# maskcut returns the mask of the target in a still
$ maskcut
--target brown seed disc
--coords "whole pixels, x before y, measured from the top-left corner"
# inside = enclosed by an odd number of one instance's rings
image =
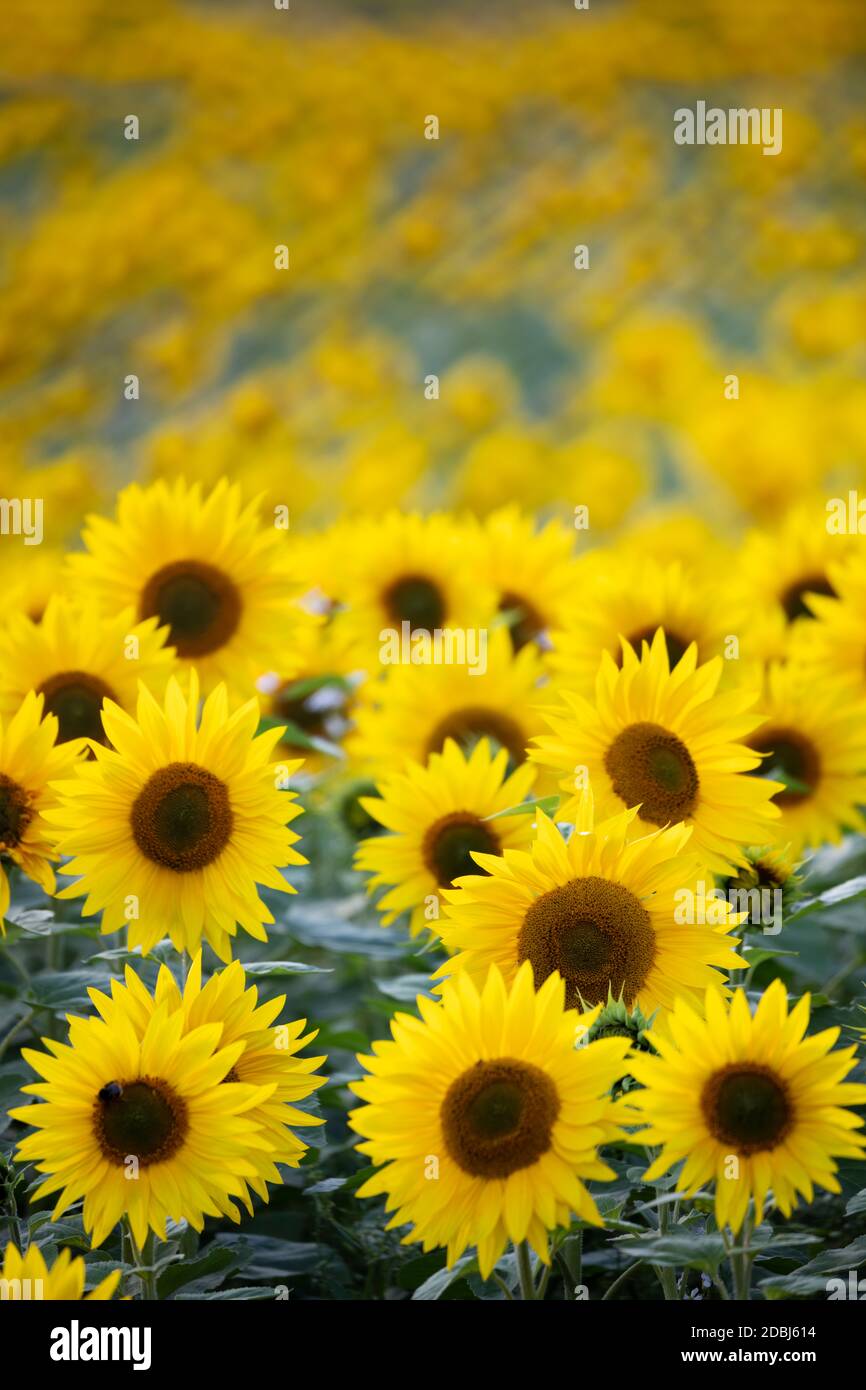
[[[427,741],[426,753],[440,752],[447,737],[453,738],[465,751],[469,751],[482,737],[486,737],[507,750],[513,763],[520,764],[526,759],[526,735],[515,720],[499,711],[479,706],[455,710],[436,724]]]
[[[536,1162],[551,1147],[553,1127],[559,1113],[560,1103],[555,1085],[546,1073],[534,1065],[508,1057],[487,1061],[479,1061],[458,1077],[450,1086],[441,1107],[441,1119],[446,1146],[451,1157],[463,1171],[473,1176],[489,1178],[503,1178]]]
[[[222,648],[234,634],[240,622],[242,608],[241,597],[233,581],[219,569],[204,562],[189,559],[169,564],[150,577],[142,593],[140,603],[140,617],[145,618],[155,616],[170,629],[170,640],[181,657],[203,656]]]
[[[684,820],[693,814],[697,803],[699,783],[696,767],[687,747],[677,736],[661,726],[648,722],[638,722],[623,729],[606,751],[604,762],[615,793],[627,807],[640,806],[639,818],[659,826]]]
[[[0,850],[14,850],[20,843],[33,816],[30,794],[16,782],[4,774],[0,774]]]
[[[128,1081],[113,1082],[102,1088],[94,1103],[93,1116],[94,1133],[103,1155],[116,1166],[124,1166],[130,1158],[136,1158],[141,1166],[167,1161],[181,1148],[188,1129],[188,1116],[186,1103],[166,1081],[147,1076]]]
[[[704,1086],[701,1095],[701,1107],[708,1129],[717,1141],[742,1154],[748,1155],[774,1148],[786,1138],[794,1121],[794,1111],[786,1082],[769,1068],[757,1063],[733,1062],[714,1072]]]
[[[446,614],[445,598],[437,584],[427,576],[410,574],[401,577],[392,582],[383,593],[382,600],[387,614],[396,625],[408,621],[412,629],[423,629],[429,631],[443,627]]]
[[[114,692],[102,679],[81,671],[70,671],[56,674],[43,683],[39,688],[45,699],[45,711],[57,716],[59,726],[57,742],[61,743],[83,737],[105,745],[108,741],[103,728],[101,715],[104,699],[117,700]]]
[[[531,961],[536,988],[540,987],[552,972],[559,971],[566,983],[566,1007],[606,1003],[609,993],[631,1006],[646,981],[655,959],[656,943],[650,915],[636,896],[623,886],[593,875],[558,886],[538,898],[526,912],[517,941],[518,962]]]
[[[172,763],[153,774],[133,803],[131,814],[131,827],[136,844],[143,854],[157,864],[178,872],[197,871],[217,858],[229,840],[233,825],[233,817],[225,784],[206,769],[190,763]]]
[[[784,727],[763,729],[751,740],[751,747],[757,752],[768,755],[759,768],[753,770],[753,774],[775,780],[786,781],[790,779],[800,786],[791,785],[774,795],[773,800],[780,807],[797,805],[814,793],[821,778],[821,757],[813,743],[797,730]]]
[[[426,832],[422,844],[422,855],[429,870],[441,886],[449,887],[455,879],[466,874],[481,874],[486,872],[471,857],[471,852],[498,854],[501,848],[499,838],[488,824],[469,812],[454,812],[437,820]]]

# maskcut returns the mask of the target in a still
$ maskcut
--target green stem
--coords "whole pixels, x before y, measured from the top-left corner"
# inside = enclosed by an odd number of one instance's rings
[[[141,1289],[141,1299],[145,1301],[157,1301],[156,1272],[154,1267],[155,1239],[152,1230],[148,1232],[142,1247],[138,1247],[127,1218],[124,1222],[133,1255],[134,1273],[138,1277]]]
[[[516,1252],[521,1294],[522,1300],[535,1300],[536,1296],[532,1268],[530,1250],[527,1242],[521,1242],[517,1247]]]
[[[749,1246],[753,1228],[751,1209],[747,1214],[742,1230],[741,1243],[743,1248],[741,1253],[729,1255],[732,1275],[734,1299],[741,1301],[750,1301],[751,1283],[751,1273],[754,1256],[749,1253]]]
[[[663,1290],[665,1301],[678,1301],[678,1294],[676,1274],[674,1269],[668,1266],[653,1265],[654,1270]],[[658,1209],[658,1229],[660,1237],[666,1235],[670,1228],[670,1205],[664,1202]]]
[[[16,1022],[5,1036],[0,1044],[0,1059],[1,1061],[12,1041],[30,1022],[35,1012],[31,1009]]]
[[[641,1259],[634,1262],[623,1271],[613,1282],[608,1288],[602,1297],[602,1301],[610,1299],[614,1293],[628,1278],[631,1274],[644,1264],[644,1260]]]

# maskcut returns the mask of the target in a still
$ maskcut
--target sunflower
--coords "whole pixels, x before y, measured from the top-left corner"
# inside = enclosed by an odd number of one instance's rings
[[[90,999],[109,1028],[126,1018],[142,1040],[153,1015],[163,1004],[171,1014],[181,1011],[186,1032],[209,1025],[222,1025],[221,1046],[244,1044],[228,1075],[230,1080],[268,1089],[262,1099],[245,1113],[262,1128],[272,1142],[271,1162],[297,1168],[308,1147],[288,1126],[307,1127],[322,1125],[323,1119],[296,1107],[327,1081],[325,1077],[312,1074],[327,1058],[296,1055],[317,1037],[317,1030],[305,1033],[306,1019],[271,1027],[285,1005],[284,995],[259,1005],[256,985],[247,985],[243,968],[237,960],[215,974],[202,986],[202,963],[200,951],[193,959],[182,991],[167,966],[161,966],[153,995],[130,966],[126,966],[124,986],[112,979],[110,996],[91,988]],[[249,1186],[267,1201],[267,1184],[263,1176],[249,1178]],[[252,1215],[250,1197],[241,1193],[241,1198]]]
[[[633,1053],[628,1066],[644,1088],[630,1091],[627,1100],[648,1126],[639,1136],[642,1142],[663,1148],[644,1176],[652,1182],[685,1158],[679,1189],[690,1196],[711,1180],[716,1179],[716,1221],[739,1232],[752,1197],[759,1221],[770,1189],[776,1206],[789,1217],[800,1193],[811,1203],[815,1186],[839,1193],[834,1157],[862,1158],[866,1140],[853,1133],[864,1121],[846,1107],[866,1103],[866,1086],[842,1083],[856,1063],[854,1046],[831,1053],[840,1031],[835,1027],[805,1038],[810,1009],[809,995],[803,996],[789,1014],[784,983],[777,979],[765,991],[753,1015],[744,992],[737,989],[728,1007],[718,991],[707,990],[703,1018],[686,997],[679,1000],[668,1022],[669,1036],[651,1035],[659,1056]]]
[[[196,665],[205,691],[222,680],[248,694],[257,676],[277,664],[280,652],[291,644],[293,632],[310,619],[294,601],[299,588],[285,535],[276,525],[266,526],[259,521],[257,503],[243,506],[240,488],[224,479],[204,498],[200,486],[178,478],[170,485],[161,479],[145,489],[133,483],[120,494],[116,521],[92,515],[83,533],[87,552],[70,556],[69,563],[79,594],[94,601],[103,613],[113,614],[132,605],[138,619],[154,618],[169,629],[169,639],[182,663]]]
[[[776,531],[756,530],[747,537],[740,553],[738,571],[745,597],[751,609],[767,610],[787,625],[812,620],[811,596],[836,594],[830,568],[856,547],[857,537],[829,534],[826,527],[826,507],[822,498],[812,503],[804,503],[790,510]]]
[[[122,1271],[118,1269],[108,1274],[88,1294],[83,1293],[87,1272],[84,1259],[80,1256],[74,1257],[68,1249],[62,1249],[50,1269],[41,1250],[32,1243],[23,1256],[14,1243],[10,1242],[6,1247],[0,1275],[0,1282],[4,1290],[3,1298],[48,1301],[110,1301],[120,1283]]]
[[[348,608],[340,619],[353,636],[358,663],[366,666],[378,659],[382,631],[413,632],[419,629],[430,632],[451,627],[479,627],[497,608],[494,588],[465,558],[472,553],[473,531],[453,518],[442,514],[425,517],[393,511],[380,519],[362,518],[351,531],[341,528],[344,546],[339,558],[341,583]]]
[[[530,738],[542,727],[536,708],[542,669],[540,656],[533,643],[514,653],[507,631],[499,627],[488,633],[485,668],[454,664],[396,665],[387,668],[385,679],[365,684],[359,694],[355,731],[346,739],[346,751],[360,765],[383,775],[393,770],[396,749],[403,760],[425,763],[432,752],[440,752],[449,737],[468,750],[483,736],[507,750],[512,764],[523,763]]]
[[[782,785],[773,798],[782,815],[778,833],[795,855],[826,842],[838,843],[845,829],[866,833],[866,821],[858,808],[866,802],[866,700],[850,691],[843,681],[826,677],[820,684],[807,679],[796,667],[772,664],[768,670],[762,708],[767,719],[758,732],[750,736],[748,744],[765,758],[757,773],[774,778]]]
[[[807,639],[796,644],[794,656],[811,677],[823,684],[827,676],[847,682],[858,695],[866,695],[866,556],[857,556],[828,567],[829,581],[833,590],[833,596],[810,594],[807,601],[815,619],[808,627]]]
[[[629,1039],[616,1038],[575,1046],[576,1037],[584,1033],[577,1011],[565,1010],[563,980],[552,976],[536,994],[528,963],[508,988],[494,967],[480,992],[466,975],[446,986],[441,1004],[419,996],[420,1019],[399,1013],[391,1023],[392,1039],[376,1044],[375,1055],[358,1058],[370,1074],[350,1087],[365,1104],[350,1112],[349,1123],[364,1138],[358,1149],[381,1167],[357,1192],[362,1197],[386,1194],[391,1228],[412,1224],[402,1243],[421,1241],[425,1252],[444,1245],[451,1267],[469,1244],[476,1245],[482,1277],[488,1278],[508,1241],[528,1241],[543,1262],[549,1263],[547,1231],[568,1224],[570,1211],[597,1227],[604,1224],[582,1180],[615,1176],[596,1154],[600,1145],[619,1137],[609,1090],[622,1074]]]
[[[743,861],[741,846],[771,841],[770,822],[781,814],[770,800],[781,784],[743,775],[759,766],[760,758],[738,740],[761,724],[760,716],[746,712],[755,704],[755,693],[739,690],[716,694],[722,666],[721,657],[697,667],[697,648],[692,644],[671,673],[664,636],[660,629],[638,659],[631,647],[624,645],[622,668],[605,652],[597,675],[594,705],[582,696],[562,690],[562,705],[545,715],[554,733],[538,737],[532,759],[564,775],[559,785],[567,794],[558,814],[568,820],[580,803],[575,787],[590,784],[603,815],[636,806],[641,821],[659,826],[684,822],[694,828],[690,849],[701,856],[706,867],[721,872]]]
[[[36,548],[28,548],[12,556],[7,550],[0,550],[2,558],[2,581],[4,597],[4,618],[17,612],[23,612],[35,623],[39,623],[52,595],[64,588],[65,553],[61,550],[44,544]]]
[[[396,773],[379,784],[380,798],[362,797],[359,804],[373,819],[394,833],[364,840],[357,849],[355,867],[373,875],[368,884],[369,892],[387,885],[389,891],[376,903],[386,926],[403,912],[411,912],[410,927],[413,937],[438,918],[439,893],[461,875],[483,873],[472,858],[475,852],[497,855],[504,849],[526,847],[532,837],[532,813],[490,819],[523,801],[535,776],[528,763],[506,776],[508,753],[502,748],[493,756],[487,739],[480,740],[468,757],[450,737],[441,754],[432,753],[426,766],[410,763],[404,773]]]
[[[163,646],[168,631],[151,618],[136,625],[131,609],[109,618],[100,615],[93,605],[75,605],[64,597],[51,597],[39,624],[23,614],[14,615],[0,637],[0,711],[7,713],[18,706],[27,691],[33,689],[44,696],[46,711],[58,717],[60,742],[83,737],[105,743],[101,714],[104,701],[110,698],[126,710],[134,710],[139,679],[155,694],[162,694],[174,663],[173,649]]]
[[[670,666],[675,667],[691,644],[696,644],[699,662],[725,653],[727,637],[740,631],[743,615],[723,586],[703,583],[695,576],[686,577],[680,561],[664,564],[642,557],[616,556],[615,563],[610,551],[595,552],[585,563],[579,603],[574,603],[565,630],[552,633],[553,650],[547,662],[555,677],[572,690],[591,696],[602,653],[607,652],[619,665],[623,639],[639,654],[643,640],[650,642],[657,629],[663,629]]]
[[[55,892],[55,877],[51,861],[58,858],[53,848],[51,828],[46,817],[57,804],[58,799],[52,784],[59,778],[70,777],[82,752],[81,743],[56,744],[58,725],[55,715],[43,715],[44,697],[31,691],[27,694],[13,717],[6,722],[0,715],[0,930],[5,934],[3,919],[10,906],[10,887],[3,861],[10,860],[49,894]]]
[[[481,854],[477,861],[487,876],[463,877],[445,896],[448,909],[438,928],[447,949],[455,955],[438,969],[437,976],[466,972],[481,981],[494,963],[509,982],[527,960],[538,988],[556,971],[564,978],[568,1007],[603,1005],[612,997],[650,1017],[657,1009],[670,1009],[680,993],[696,998],[708,985],[725,983],[720,971],[746,965],[733,949],[740,943],[729,935],[740,919],[723,902],[712,899],[695,856],[687,852],[692,832],[681,824],[629,840],[630,826],[638,812],[632,809],[593,827],[592,795],[584,791],[575,832],[566,843],[555,824],[539,810],[537,840],[528,850],[505,849],[499,858]]]
[[[508,615],[511,640],[516,650],[528,642],[544,640],[550,629],[565,625],[573,609],[581,581],[582,566],[574,557],[574,533],[553,520],[539,530],[529,516],[522,514],[517,506],[511,505],[492,513],[479,525],[471,547],[475,565],[485,581],[494,587],[498,610]]]
[[[163,708],[142,685],[135,719],[107,700],[102,718],[111,747],[93,746],[95,761],[79,763],[75,780],[58,783],[59,807],[49,814],[60,852],[74,856],[63,872],[80,878],[60,891],[61,898],[85,896],[84,915],[102,911],[102,933],[110,933],[128,923],[130,949],[139,945],[146,954],[167,933],[178,950],[196,951],[204,935],[222,961],[229,959],[238,924],[258,940],[268,940],[263,924],[275,920],[258,895],[257,884],[282,892],[295,891],[277,869],[306,862],[292,847],[299,837],[286,827],[301,811],[283,788],[300,763],[271,764],[268,759],[283,730],[275,728],[255,736],[260,716],[257,702],[251,699],[230,715],[225,687],[220,686],[206,699],[197,725],[198,680],[192,671],[187,699],[174,676],[170,679]]]
[[[69,1043],[43,1039],[47,1053],[25,1048],[21,1055],[42,1079],[21,1088],[43,1102],[10,1109],[9,1115],[34,1129],[18,1146],[17,1157],[47,1176],[33,1194],[34,1199],[59,1192],[52,1220],[83,1197],[83,1223],[95,1247],[101,1244],[125,1214],[139,1248],[150,1230],[165,1240],[167,1218],[202,1229],[205,1215],[241,1220],[234,1198],[246,1199],[248,1181],[280,1179],[274,1164],[274,1144],[264,1125],[249,1113],[269,1100],[274,1087],[237,1082],[231,1073],[246,1048],[242,1038],[224,1046],[221,1021],[186,1028],[183,1012],[163,1003],[155,1008],[139,1034],[120,994],[110,1025],[100,1018],[69,1018]]]

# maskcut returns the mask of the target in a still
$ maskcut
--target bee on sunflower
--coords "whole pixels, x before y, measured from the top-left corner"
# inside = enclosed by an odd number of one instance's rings
[[[524,801],[536,771],[527,763],[507,776],[507,751],[501,748],[493,755],[487,740],[482,738],[468,756],[449,738],[441,754],[432,753],[426,766],[409,763],[405,772],[393,774],[379,785],[379,797],[360,797],[361,807],[392,834],[374,836],[361,842],[356,852],[355,867],[370,874],[368,892],[384,887],[389,889],[376,903],[386,926],[403,912],[410,912],[410,930],[414,937],[438,919],[439,892],[464,874],[483,873],[473,857],[477,851],[496,856],[506,849],[527,847],[532,837],[533,813],[495,817]]]
[[[172,676],[162,705],[141,685],[135,718],[107,700],[102,717],[109,747],[93,744],[94,760],[78,764],[75,779],[57,782],[58,806],[47,813],[59,852],[72,856],[63,873],[78,880],[60,890],[60,898],[85,897],[84,916],[102,911],[102,932],[107,935],[127,924],[129,945],[148,953],[167,932],[177,950],[195,952],[205,938],[222,960],[228,961],[238,925],[258,940],[267,940],[265,925],[275,919],[257,891],[259,884],[278,892],[295,892],[279,869],[307,862],[293,847],[299,837],[287,827],[302,812],[286,784],[301,762],[270,763],[270,756],[283,731],[279,727],[257,734],[260,707],[252,699],[230,713],[226,688],[220,685],[205,699],[199,719],[198,675],[192,671],[187,696]]]
[[[39,1102],[12,1108],[8,1114],[33,1129],[18,1144],[16,1157],[46,1175],[32,1197],[59,1194],[52,1215],[55,1220],[73,1203],[83,1198],[83,1223],[95,1247],[101,1244],[125,1215],[139,1250],[151,1230],[160,1241],[166,1239],[166,1220],[185,1221],[200,1232],[206,1215],[241,1220],[236,1199],[248,1204],[248,1184],[266,1192],[266,1182],[279,1180],[280,1146],[262,1112],[275,1093],[275,1084],[240,1082],[232,1072],[248,1049],[242,1027],[228,1044],[222,1018],[189,1025],[182,1010],[163,999],[142,1022],[141,1002],[129,987],[114,990],[109,1019],[70,1017],[68,1043],[43,1038],[47,1053],[25,1048],[21,1055],[41,1079],[21,1089]]]
[[[421,1242],[425,1252],[444,1245],[450,1268],[469,1245],[476,1245],[482,1278],[489,1278],[508,1241],[529,1243],[542,1262],[549,1263],[547,1232],[569,1223],[571,1211],[593,1226],[604,1224],[584,1181],[615,1176],[598,1154],[599,1147],[620,1137],[610,1090],[623,1071],[630,1040],[617,1037],[574,1046],[587,1029],[578,1012],[564,1008],[564,981],[554,975],[536,992],[528,963],[508,986],[494,967],[480,989],[465,975],[445,986],[441,1003],[418,997],[421,1019],[399,1013],[391,1023],[391,1039],[376,1044],[375,1054],[358,1058],[368,1075],[350,1086],[364,1104],[350,1113],[349,1124],[363,1138],[358,1147],[380,1169],[359,1188],[361,1198],[385,1194],[390,1228],[412,1225],[402,1243]]]
[[[126,967],[124,984],[112,979],[110,996],[91,987],[89,997],[107,1026],[123,1028],[128,1021],[142,1040],[154,1013],[164,1005],[170,1014],[181,1012],[186,1032],[214,1024],[221,1026],[220,1043],[225,1048],[240,1042],[244,1045],[227,1075],[228,1080],[266,1089],[259,1101],[246,1112],[248,1118],[260,1125],[272,1143],[271,1163],[297,1168],[309,1147],[292,1129],[316,1127],[324,1123],[321,1117],[299,1108],[327,1079],[314,1074],[326,1056],[304,1057],[297,1055],[317,1037],[317,1030],[306,1032],[305,1018],[274,1026],[285,1005],[285,995],[260,1003],[256,985],[248,984],[242,965],[237,960],[202,982],[202,959],[200,951],[194,957],[182,989],[167,966],[161,965],[153,995],[130,966]],[[267,1182],[280,1182],[278,1171],[272,1167],[248,1178],[248,1186],[264,1200],[268,1198]],[[251,1216],[253,1208],[247,1192],[239,1194]]]

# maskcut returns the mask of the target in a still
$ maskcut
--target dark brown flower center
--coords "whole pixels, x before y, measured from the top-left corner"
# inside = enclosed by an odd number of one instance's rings
[[[131,1158],[136,1158],[141,1166],[167,1161],[181,1148],[188,1129],[188,1114],[185,1102],[168,1083],[161,1079],[147,1076],[129,1081],[113,1081],[102,1087],[94,1103],[93,1122],[96,1138],[103,1154],[109,1162],[122,1167]]]
[[[553,1127],[560,1110],[560,1101],[555,1085],[546,1073],[534,1065],[508,1057],[477,1062],[451,1084],[442,1105],[441,1119],[446,1146],[451,1157],[463,1171],[473,1176],[488,1178],[503,1178],[536,1162],[551,1147]]]
[[[526,756],[526,735],[516,721],[499,711],[479,706],[455,710],[438,722],[427,740],[426,753],[441,752],[447,737],[453,738],[465,752],[469,752],[483,736],[491,739],[493,743],[508,750],[513,765],[522,763]]]
[[[667,651],[669,667],[672,671],[685,653],[692,642],[683,638],[675,633],[664,630],[664,639]],[[639,658],[641,655],[643,642],[651,645],[658,627],[646,627],[628,636],[627,640]],[[622,666],[622,654],[621,649],[618,658],[618,664]]]
[[[615,793],[627,807],[640,806],[639,818],[659,826],[681,821],[693,814],[697,803],[699,784],[696,767],[687,747],[677,736],[661,726],[648,722],[638,722],[623,729],[605,753],[605,765]]]
[[[70,671],[56,674],[44,682],[39,688],[44,697],[46,713],[51,712],[57,717],[59,726],[57,742],[61,743],[83,737],[106,745],[108,741],[103,728],[101,715],[104,699],[116,700],[116,695],[106,683],[97,677],[81,671]]]
[[[593,875],[557,887],[539,897],[527,910],[517,941],[518,961],[530,960],[537,989],[556,970],[566,982],[566,1007],[605,1003],[610,993],[631,1007],[645,982],[655,959],[656,942],[650,916],[637,897],[623,886]]]
[[[155,616],[170,629],[170,640],[181,657],[203,656],[218,650],[228,642],[239,625],[242,608],[240,595],[233,581],[220,570],[204,562],[193,560],[184,560],[167,565],[151,576],[141,595],[140,614],[142,618]]]
[[[233,825],[233,817],[225,784],[206,769],[190,763],[172,763],[153,774],[133,803],[131,818],[133,835],[140,851],[155,863],[178,872],[198,871],[217,858],[229,840]]]
[[[512,612],[514,616],[509,628],[510,637],[514,651],[518,651],[539,637],[547,629],[547,623],[537,608],[523,595],[507,591],[502,596],[499,605],[499,612]]]
[[[24,788],[4,774],[0,774],[0,850],[11,850],[19,845],[33,816],[30,796]]]
[[[428,868],[440,886],[450,886],[456,878],[468,874],[482,874],[486,872],[471,857],[472,852],[495,854],[500,853],[500,840],[490,826],[471,813],[465,812],[453,812],[435,822],[425,834],[422,846],[422,854]]]
[[[748,1155],[773,1148],[782,1142],[790,1130],[795,1115],[786,1083],[770,1069],[760,1064],[747,1062],[734,1062],[711,1074],[701,1093],[701,1107],[708,1128],[717,1141],[742,1154]]]
[[[421,575],[405,575],[392,582],[385,590],[382,597],[386,612],[395,623],[409,622],[412,629],[424,629],[428,631],[442,627],[446,616],[445,598],[437,585],[428,577]]]
[[[780,601],[784,609],[789,623],[800,617],[815,618],[805,599],[806,594],[813,593],[830,597],[837,597],[836,592],[826,575],[818,573],[808,576],[793,583],[786,588],[780,597]]]
[[[773,800],[779,807],[794,806],[806,800],[817,788],[821,774],[821,757],[813,743],[797,730],[782,727],[761,730],[750,744],[755,751],[768,755],[754,774],[785,783],[785,789],[775,794]]]

